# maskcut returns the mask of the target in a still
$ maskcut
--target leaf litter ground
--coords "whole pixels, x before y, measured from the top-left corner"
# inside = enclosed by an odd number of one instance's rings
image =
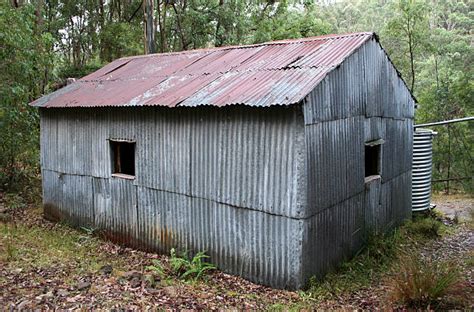
[[[83,231],[73,229],[63,224],[57,224],[44,220],[39,209],[11,209],[0,196],[0,213],[2,217],[0,225],[0,302],[4,308],[34,308],[45,309],[68,308],[112,308],[141,309],[149,307],[159,307],[167,309],[224,309],[228,308],[247,309],[312,309],[316,308],[373,309],[383,309],[396,307],[387,297],[388,289],[384,282],[386,278],[378,276],[371,279],[369,285],[337,293],[329,298],[318,298],[305,291],[294,292],[274,289],[252,283],[244,279],[217,271],[210,272],[203,281],[185,281],[172,277],[160,277],[145,269],[157,259],[166,266],[170,257],[130,249],[100,239]],[[445,259],[460,258],[472,259],[474,247],[474,237],[472,228],[469,224],[457,225],[447,220],[453,230],[447,235],[417,247],[423,256],[428,255]],[[453,199],[438,197],[437,204],[442,211],[445,205],[449,210],[458,209],[464,214],[473,206],[472,198]],[[471,295],[474,283],[473,272],[473,261],[466,260],[462,268],[468,286],[466,291]]]

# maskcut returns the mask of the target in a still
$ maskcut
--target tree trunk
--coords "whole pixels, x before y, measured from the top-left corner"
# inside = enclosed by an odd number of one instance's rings
[[[221,13],[222,15],[222,8],[224,4],[224,0],[219,0],[219,6],[217,10],[218,17],[217,15],[217,21],[215,33],[215,46],[218,47],[222,46],[224,44],[225,38],[225,37],[220,35],[220,31],[222,20]]]
[[[19,8],[21,5],[22,4],[21,1],[17,0],[11,0],[11,3],[12,7],[17,8]]]
[[[145,36],[145,54],[155,53],[156,51],[155,47],[154,28],[154,19],[153,12],[154,14],[153,4],[153,0],[143,0],[144,14]]]
[[[414,57],[413,46],[411,41],[411,37],[410,35],[409,44],[410,61],[411,71],[411,90],[410,88],[411,93],[414,93],[415,77],[414,61]]]
[[[178,34],[181,40],[182,46],[182,50],[187,50],[188,46],[188,43],[185,37],[184,29],[183,29],[181,21],[181,16],[176,7],[175,3],[172,3],[172,6],[174,10],[176,15],[176,19],[178,28]],[[185,9],[186,1],[185,3],[184,1],[183,12]]]
[[[448,139],[448,155],[447,170],[446,189],[446,194],[450,195],[450,181],[451,175],[450,177],[451,165],[451,146],[450,129],[450,125],[447,125]]]
[[[99,13],[100,17],[99,24],[101,29],[99,30],[101,31],[103,30],[105,21],[104,1],[105,0],[99,0]]]
[[[167,0],[163,0],[163,9],[161,9],[161,4],[159,1],[157,6],[158,20],[160,36],[160,51],[163,52],[167,52],[168,50],[167,42],[166,29],[166,22],[167,4]]]
[[[39,27],[40,28],[43,23],[42,9],[43,7],[43,0],[37,0],[37,3],[35,11],[36,21],[35,19],[36,29],[37,34],[39,34],[40,31]]]
[[[43,21],[43,13],[42,15],[43,7],[43,0],[37,0],[35,11],[35,15],[36,17],[35,22],[35,26],[34,30],[35,36],[38,40],[36,42],[36,51],[41,54],[45,51],[42,41],[38,39],[41,37]],[[48,68],[45,63],[43,70],[43,77],[39,86],[38,94],[44,94],[47,83],[48,77]],[[39,67],[38,70],[42,70]],[[40,75],[42,73],[37,73]]]

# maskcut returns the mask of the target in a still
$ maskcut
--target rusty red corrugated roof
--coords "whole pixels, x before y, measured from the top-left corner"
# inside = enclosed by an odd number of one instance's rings
[[[341,35],[331,35],[299,39],[278,41],[242,46],[235,46],[121,58],[86,76],[72,84],[34,101],[32,105],[42,107],[91,107],[114,106],[165,106],[169,107],[206,105],[221,106],[236,104],[264,107],[274,105],[288,105],[300,102],[333,69],[365,42],[376,35],[373,33],[363,32]]]

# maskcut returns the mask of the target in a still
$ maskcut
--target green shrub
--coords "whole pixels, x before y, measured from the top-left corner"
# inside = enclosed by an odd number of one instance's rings
[[[5,206],[9,209],[14,210],[23,209],[27,207],[27,205],[24,200],[24,198],[20,195],[22,194],[14,193],[5,193],[4,196],[4,200]]]
[[[146,270],[151,271],[156,274],[161,278],[165,277],[165,270],[161,261],[157,259],[153,259],[152,262],[154,264],[145,267]]]
[[[187,255],[187,253],[183,253],[180,257],[174,248],[172,248],[170,262],[172,273],[178,277],[184,279],[190,279],[197,280],[203,277],[208,271],[216,269],[214,265],[206,261],[209,257],[203,252],[198,252],[191,260]]]
[[[176,251],[173,247],[170,252],[169,267],[159,259],[152,260],[152,265],[147,266],[146,269],[158,275],[162,278],[169,276],[174,276],[184,280],[198,280],[204,277],[207,272],[216,269],[214,265],[206,261],[209,257],[202,251],[197,253],[193,258],[189,258],[186,252],[180,255],[178,255]]]
[[[439,303],[443,298],[455,291],[455,287],[460,281],[460,275],[455,264],[448,262],[439,262],[429,259],[423,259],[419,256],[411,254],[406,254],[401,256],[398,262],[394,265],[389,283],[390,294],[393,301],[404,304],[410,307],[419,308],[425,308],[433,304]]]
[[[407,234],[421,238],[432,239],[437,238],[441,236],[444,230],[444,224],[434,216],[430,215],[427,216],[422,215],[418,216],[414,216],[413,221],[407,222],[404,228],[406,230]]]

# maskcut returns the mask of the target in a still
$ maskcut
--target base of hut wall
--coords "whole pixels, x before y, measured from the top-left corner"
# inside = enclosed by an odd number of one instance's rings
[[[206,252],[210,257],[210,261],[223,271],[232,274],[239,275],[251,281],[277,288],[298,289],[304,286],[302,275],[302,245],[304,220],[233,206],[211,200],[134,185],[133,181],[80,176],[43,170],[43,186],[45,193],[45,218],[55,221],[65,221],[75,227],[88,227],[101,237],[129,247],[168,255],[172,247],[181,252],[185,251],[191,256],[200,251]],[[85,189],[68,190],[77,185]],[[81,182],[86,180],[91,181],[89,185]]]
[[[361,250],[366,245],[368,237],[374,234],[387,233],[411,217],[411,197],[402,195],[411,193],[411,170],[382,183],[382,179],[372,179],[366,186],[366,190],[318,213],[305,221],[305,228],[303,254],[304,283],[307,283],[312,276],[322,279],[326,273],[336,268],[343,262],[349,260]]]
[[[169,254],[171,248],[176,248],[180,251],[186,251],[191,255],[204,250],[222,271],[241,276],[249,280],[277,288],[300,289],[313,276],[320,278],[343,261],[348,260],[364,246],[368,231],[375,229],[379,232],[388,231],[410,216],[411,206],[410,197],[400,195],[411,189],[411,172],[406,172],[392,179],[376,185],[342,202],[306,219],[291,218],[228,205],[210,200],[137,186],[132,181],[78,176],[44,171],[43,176],[45,194],[44,217],[54,221],[65,221],[76,227],[89,227],[105,238],[120,244],[147,251]],[[66,194],[61,191],[70,189],[70,185],[84,185],[83,189]],[[90,181],[90,186],[82,182]]]

